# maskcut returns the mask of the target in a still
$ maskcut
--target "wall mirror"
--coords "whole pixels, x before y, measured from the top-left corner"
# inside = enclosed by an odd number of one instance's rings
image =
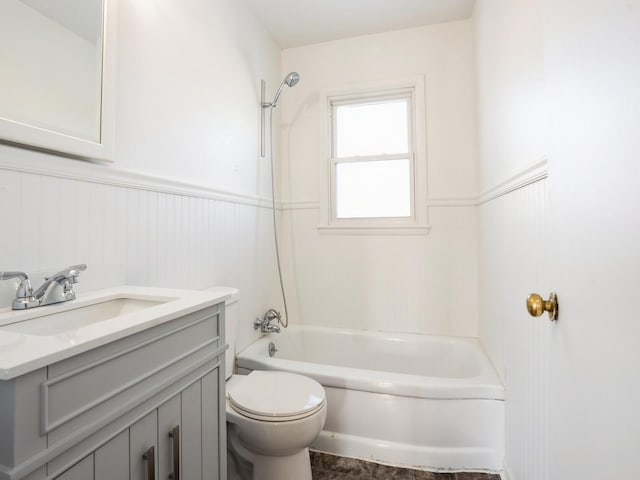
[[[0,63],[2,70],[0,77],[0,141],[59,152],[78,157],[112,161],[113,150],[113,114],[115,22],[115,0],[1,0],[0,5]]]

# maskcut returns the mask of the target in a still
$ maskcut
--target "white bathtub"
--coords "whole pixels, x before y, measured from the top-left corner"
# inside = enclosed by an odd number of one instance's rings
[[[504,390],[494,369],[476,339],[408,334],[396,334],[292,325],[282,333],[266,335],[239,354],[236,359],[239,370],[280,370],[298,373],[314,378],[324,386],[327,394],[328,414],[324,429],[311,448],[320,451],[400,466],[406,466],[434,471],[501,471],[504,446]],[[268,355],[268,345],[273,340],[278,350],[273,358]]]

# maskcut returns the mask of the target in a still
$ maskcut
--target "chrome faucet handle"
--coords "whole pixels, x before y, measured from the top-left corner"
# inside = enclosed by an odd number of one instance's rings
[[[80,271],[84,271],[88,268],[86,264],[78,264],[66,268],[55,274],[45,278],[47,282],[50,278],[54,281],[64,278],[68,279],[72,283],[78,283],[78,277]]]
[[[267,324],[274,320],[278,320],[278,322],[281,322],[281,313],[278,311],[274,309],[270,309],[265,313],[264,318],[264,322]]]
[[[261,320],[258,318],[257,317],[254,321],[253,326],[254,324],[254,330],[260,329],[262,326],[262,320]]]
[[[254,329],[260,329],[262,333],[279,333],[281,328],[277,325],[272,325],[271,322],[276,319],[280,322],[281,316],[280,312],[279,312],[274,309],[269,309],[264,315],[262,320],[258,318],[255,319],[254,324]]]
[[[7,272],[0,272],[0,280],[8,280],[17,278],[20,279],[20,284],[17,289],[15,298],[12,304],[12,309],[17,310],[25,309],[37,306],[38,302],[33,295],[33,289],[29,278],[27,274],[23,272],[13,271]]]

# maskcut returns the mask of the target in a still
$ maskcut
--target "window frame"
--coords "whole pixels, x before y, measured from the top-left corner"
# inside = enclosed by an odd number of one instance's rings
[[[424,89],[424,79],[421,75],[403,79],[327,89],[320,92],[322,136],[325,147],[322,157],[321,214],[321,223],[318,227],[321,233],[352,234],[428,234],[427,202],[426,123]],[[337,218],[336,205],[336,172],[338,164],[408,159],[410,167],[410,186],[411,216],[405,217]],[[408,130],[409,152],[400,154],[374,155],[337,158],[336,153],[336,119],[335,110],[338,106],[364,104],[397,99],[406,99],[408,107]]]

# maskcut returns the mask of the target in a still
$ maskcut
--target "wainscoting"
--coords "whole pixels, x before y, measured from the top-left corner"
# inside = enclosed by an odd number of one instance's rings
[[[545,239],[548,234],[547,225],[548,190],[546,174],[535,177],[488,199],[479,208],[480,238],[480,269],[481,339],[504,382],[506,389],[506,426],[505,477],[514,480],[548,480],[549,404],[549,341],[552,325],[546,316],[535,318],[529,316],[525,307],[527,294],[535,292],[545,296],[549,293],[545,264]]]
[[[0,223],[3,227],[0,237],[0,270],[24,270],[31,275],[35,287],[41,282],[40,276],[71,264],[86,263],[89,269],[81,275],[78,292],[125,284],[197,289],[218,285],[236,286],[241,290],[240,318],[247,318],[238,326],[238,341],[240,349],[256,339],[249,320],[279,299],[277,289],[268,286],[277,284],[270,209],[265,208],[263,199],[217,192],[161,180],[130,175],[107,167],[88,167],[83,164],[77,166],[79,171],[90,170],[85,179],[75,178],[71,172],[28,171],[22,171],[16,166],[0,166]],[[7,307],[15,294],[15,283],[0,281],[0,307]]]

